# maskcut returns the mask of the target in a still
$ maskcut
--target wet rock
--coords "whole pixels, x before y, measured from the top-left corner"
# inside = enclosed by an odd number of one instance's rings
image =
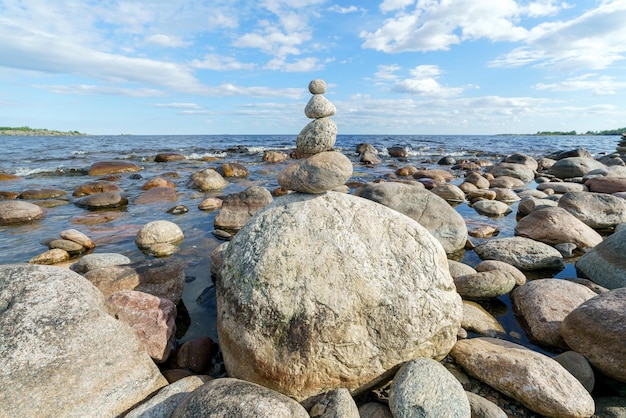
[[[472,206],[479,214],[494,217],[503,216],[511,212],[512,210],[508,204],[499,201],[491,200],[480,200],[472,204]]]
[[[57,189],[37,189],[35,190],[26,190],[21,192],[18,197],[20,199],[32,200],[41,199],[52,199],[64,196],[68,193],[66,191]]]
[[[489,169],[489,173],[496,177],[506,176],[516,178],[523,181],[525,183],[532,181],[535,177],[535,171],[526,165],[522,164],[512,163],[506,162],[502,162],[495,165]]]
[[[442,365],[436,361],[429,358],[418,358],[404,364],[396,374],[391,385],[389,399],[389,406],[393,415],[397,417],[407,417],[414,418],[427,416],[438,417],[471,417],[471,412],[469,402],[462,386],[456,378]]]
[[[178,225],[170,221],[162,220],[156,220],[148,223],[141,227],[135,238],[135,243],[139,249],[149,249],[152,245],[159,244],[172,244],[176,245],[182,242],[184,238],[184,234]]]
[[[218,198],[208,198],[204,200],[198,205],[198,209],[203,210],[215,210],[221,208],[223,203],[223,200]]]
[[[500,176],[495,178],[489,182],[491,188],[515,189],[525,187],[525,182],[517,178],[509,176]]]
[[[100,176],[109,174],[124,173],[132,173],[140,171],[142,168],[133,163],[128,161],[100,161],[102,162],[97,162],[91,165],[88,171],[88,175],[93,176]]]
[[[160,187],[164,187],[175,188],[176,186],[174,183],[162,177],[157,177],[149,180],[142,186],[142,190],[149,190],[153,188]]]
[[[168,162],[184,160],[187,158],[183,155],[178,153],[159,153],[155,156],[154,161],[160,163],[164,162]]]
[[[429,170],[418,170],[412,175],[416,179],[431,179],[437,182],[443,183],[451,181],[454,179],[454,174],[446,170],[431,169]]]
[[[568,347],[561,335],[559,328],[561,323],[570,312],[584,302],[597,295],[592,291],[584,286],[568,281],[552,279],[535,279],[517,288],[511,293],[511,297],[514,311],[522,319],[528,330],[530,339],[541,346],[555,347],[567,349]]]
[[[539,166],[538,162],[532,157],[528,155],[520,153],[515,153],[505,157],[503,160],[505,162],[512,163],[521,164],[526,166],[532,170],[537,171]]]
[[[97,181],[95,182],[88,182],[81,185],[76,188],[73,193],[73,197],[81,197],[89,195],[107,192],[122,192],[118,185],[112,182],[106,181]]]
[[[608,376],[622,382],[626,382],[626,348],[623,337],[626,332],[626,288],[620,288],[596,296],[586,301],[575,309],[562,321],[560,329],[562,336],[571,349],[585,356],[591,364]]]
[[[180,348],[177,354],[176,361],[177,367],[186,368],[197,374],[210,373],[213,366],[213,360],[218,349],[217,345],[212,339],[207,336],[200,336],[184,343]]]
[[[626,178],[606,177],[598,177],[587,180],[584,185],[591,191],[594,192],[611,194],[621,192],[626,192]]]
[[[131,260],[127,257],[121,254],[115,253],[94,253],[85,255],[78,260],[72,267],[72,270],[82,274],[94,269],[111,266],[130,264]]]
[[[489,189],[490,185],[490,181],[485,178],[484,176],[477,172],[471,172],[465,176],[465,182],[473,184],[479,189]]]
[[[276,163],[285,161],[285,160],[289,159],[289,155],[285,153],[276,151],[265,151],[263,156],[262,159],[264,162],[272,163]]]
[[[525,284],[527,280],[525,274],[516,267],[508,263],[502,261],[492,260],[485,260],[478,263],[475,267],[476,271],[479,272],[497,271],[505,275],[512,277],[516,285],[520,286]]]
[[[154,187],[144,192],[135,199],[133,203],[138,204],[150,204],[166,202],[174,202],[178,200],[178,197],[176,192],[173,188],[169,187]]]
[[[260,186],[252,186],[241,192],[230,194],[223,199],[221,208],[214,220],[214,227],[231,231],[237,231],[261,208],[272,202],[273,198],[268,190]]]
[[[10,200],[12,201],[0,201],[0,225],[6,225],[35,222],[45,217],[46,213],[46,210],[37,205],[27,202]]]
[[[224,163],[218,167],[216,171],[224,177],[226,178],[231,177],[241,178],[249,176],[249,169],[242,164],[238,163]]]
[[[394,147],[389,147],[388,146],[387,151],[390,157],[397,158],[406,158],[408,155],[407,149],[405,147],[397,146],[392,146]]]
[[[431,188],[431,192],[446,200],[450,202],[465,202],[465,193],[458,187],[452,184],[442,184],[444,185],[437,186],[432,189]]]
[[[49,249],[61,249],[67,252],[71,255],[78,255],[86,251],[86,248],[79,244],[73,241],[62,239],[53,239],[48,242]]]
[[[128,199],[124,197],[117,191],[113,191],[109,192],[103,192],[85,196],[75,201],[75,204],[80,207],[90,210],[94,210],[118,208],[125,207],[128,203]]]
[[[192,174],[188,182],[187,183],[187,187],[194,189],[198,189],[202,191],[216,191],[221,190],[228,186],[229,184],[218,172],[212,169],[203,169]]]

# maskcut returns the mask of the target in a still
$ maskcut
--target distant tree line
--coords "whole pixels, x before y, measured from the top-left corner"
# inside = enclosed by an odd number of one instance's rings
[[[27,126],[15,127],[6,127],[0,126],[0,135],[39,135],[43,136],[50,135],[85,135],[80,132],[75,130],[66,132],[53,130],[43,129],[39,129],[31,128]]]
[[[621,135],[626,132],[626,127],[620,128],[611,130],[595,131],[588,131],[584,133],[581,132],[580,135],[594,135],[602,136],[611,135]],[[539,131],[534,135],[543,136],[549,136],[566,135],[568,136],[579,135],[576,131]]]

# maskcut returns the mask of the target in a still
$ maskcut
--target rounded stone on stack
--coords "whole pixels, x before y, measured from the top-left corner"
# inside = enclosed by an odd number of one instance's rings
[[[316,154],[289,166],[282,170],[277,179],[280,186],[293,191],[308,193],[320,193],[331,190],[346,183],[352,174],[353,169],[351,161],[344,155],[339,152],[333,151],[329,151]]]
[[[324,94],[326,91],[326,84],[324,80],[318,79],[313,79],[309,84],[308,88],[310,93],[313,94]]]
[[[306,116],[312,119],[316,119],[333,116],[336,112],[336,107],[327,99],[323,95],[319,94],[314,94],[309,101],[306,106],[304,111]]]
[[[296,146],[298,151],[309,155],[331,150],[336,141],[337,131],[337,127],[334,121],[327,117],[315,119],[305,126],[299,134],[296,140]]]

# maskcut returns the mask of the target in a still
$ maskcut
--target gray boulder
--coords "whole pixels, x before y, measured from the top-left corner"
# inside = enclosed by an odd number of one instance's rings
[[[398,182],[386,182],[384,183],[373,183],[369,184],[359,192],[359,196],[381,204],[404,214],[417,221],[431,233],[443,246],[446,253],[453,253],[464,248],[468,236],[466,224],[462,216],[443,199],[426,189]]]
[[[585,356],[591,364],[608,376],[622,382],[626,382],[626,344],[624,344],[624,335],[626,335],[626,288],[620,288],[596,296],[586,301],[571,312],[561,323],[560,330],[565,342],[575,351]]]
[[[526,165],[522,164],[507,162],[502,162],[493,166],[489,171],[494,177],[507,176],[519,179],[524,182],[528,182],[532,181],[535,177],[535,170]]]
[[[443,358],[454,344],[462,315],[461,302],[449,273],[445,252],[437,240],[414,220],[381,205],[347,194],[329,192],[318,196],[294,193],[279,198],[255,214],[223,251],[223,257],[216,281],[219,338],[226,368],[230,376],[255,382],[300,400],[340,387],[359,393],[388,378],[398,365],[415,357]]]
[[[601,229],[612,228],[621,223],[626,222],[626,200],[618,197],[603,193],[583,192],[571,192],[563,195],[559,201],[558,206],[566,210],[590,227],[596,229]]]
[[[530,409],[543,415],[553,417],[590,417],[594,411],[594,400],[580,382],[558,363],[547,356],[510,342],[493,338],[481,337],[458,341],[451,353],[455,360],[466,372],[508,396],[517,400]]]
[[[220,378],[208,382],[196,389],[178,405],[171,416],[173,418],[205,417],[224,418],[238,417],[243,418],[309,418],[309,414],[300,404],[286,396],[269,389],[253,383],[232,378]]]
[[[471,411],[469,402],[462,385],[445,367],[438,362],[429,358],[418,358],[404,364],[396,374],[391,385],[389,397],[389,406],[394,417],[410,418],[431,417],[471,418]]]
[[[127,257],[121,254],[115,253],[94,253],[85,255],[78,260],[71,268],[75,271],[82,274],[94,269],[116,265],[130,264],[131,260]]]
[[[502,261],[512,265],[520,270],[525,271],[548,269],[560,269],[564,268],[563,257],[559,251],[548,245],[528,238],[520,237],[510,237],[490,240],[482,244],[476,246],[475,251],[482,260],[493,260]]]
[[[597,169],[606,168],[606,166],[600,162],[592,158],[586,157],[569,157],[558,160],[549,170],[548,173],[562,179],[580,177],[584,176],[591,171]]]
[[[48,266],[19,265],[0,265],[0,356],[2,363],[0,394],[1,415],[18,417],[56,417],[117,416],[167,384],[131,328],[109,315],[103,295],[83,277],[70,270]]]
[[[626,259],[623,254],[626,254],[626,228],[619,228],[612,234],[606,238],[592,249],[577,260],[575,265],[578,272],[587,278],[600,285],[609,289],[616,289],[622,287],[626,287]]]
[[[529,338],[534,342],[543,346],[563,348],[569,348],[561,336],[559,328],[562,321],[571,311],[590,298],[594,297],[596,293],[584,286],[566,280],[546,279],[537,279],[528,282],[524,285],[517,288],[511,293],[511,297],[514,311],[520,317],[528,330]]]
[[[301,402],[309,414],[311,418],[360,418],[359,411],[356,404],[349,391],[344,388],[339,388],[307,399]]]

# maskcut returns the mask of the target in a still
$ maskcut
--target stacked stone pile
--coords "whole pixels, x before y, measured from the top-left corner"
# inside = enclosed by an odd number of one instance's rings
[[[306,193],[320,193],[334,189],[345,184],[352,174],[352,163],[346,156],[339,152],[333,150],[337,135],[337,126],[331,118],[336,112],[336,107],[323,95],[326,91],[326,83],[322,80],[317,79],[310,82],[309,87],[312,96],[305,108],[305,115],[313,120],[302,129],[296,140],[296,154],[306,157],[282,170],[278,177],[278,182],[281,187],[289,190]]]

